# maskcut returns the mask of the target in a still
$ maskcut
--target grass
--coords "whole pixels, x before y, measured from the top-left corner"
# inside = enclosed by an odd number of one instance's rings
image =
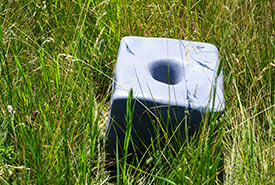
[[[219,182],[217,177],[221,170],[224,172],[224,184],[275,184],[275,62],[275,44],[274,39],[275,29],[275,5],[273,0],[230,1],[222,0],[217,2],[205,0],[170,1],[166,0],[113,1],[83,0],[74,1],[52,0],[45,1],[31,0],[10,1],[4,0],[0,3],[0,165],[0,184],[108,184],[110,177],[105,169],[104,156],[104,133],[107,121],[111,89],[111,79],[121,37],[129,35],[163,37],[206,42],[212,43],[218,47],[223,67],[226,110],[221,118],[217,137],[213,138],[211,132],[213,121],[206,125],[197,143],[191,142],[175,154],[168,146],[153,151],[153,158],[147,159],[147,167],[129,164],[124,164],[121,172],[123,176],[115,182],[131,184],[214,184]],[[217,164],[220,156],[224,156],[224,170]]]

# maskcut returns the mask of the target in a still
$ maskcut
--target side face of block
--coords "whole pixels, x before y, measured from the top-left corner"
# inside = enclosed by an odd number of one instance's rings
[[[155,131],[158,130],[158,124],[167,122],[167,132],[173,132],[173,129],[186,118],[185,111],[187,110],[191,113],[188,117],[189,131],[191,134],[202,119],[202,114],[207,110],[214,113],[218,113],[224,111],[224,105],[222,73],[217,74],[219,64],[218,51],[216,47],[210,44],[204,43],[161,38],[126,37],[121,40],[114,76],[113,92],[111,100],[111,106],[110,117],[106,133],[107,139],[105,152],[115,154],[117,138],[121,147],[124,141],[126,104],[128,93],[132,87],[136,103],[133,123],[132,140],[136,148],[140,148],[142,154],[155,136]]]
[[[181,137],[182,140],[189,136],[191,137],[195,132],[202,117],[201,113],[195,110],[189,110],[188,116],[186,113],[187,107],[177,106],[165,106],[161,104],[155,102],[143,100],[133,100],[132,102],[134,110],[134,115],[132,123],[131,140],[128,151],[130,155],[136,153],[140,158],[146,152],[150,153],[150,147],[159,140],[161,145],[165,144],[163,139],[164,135],[170,136],[174,135],[179,140]],[[122,154],[124,142],[126,127],[126,119],[125,119],[127,99],[125,98],[123,99],[116,99],[112,101],[112,108],[110,112],[110,116],[109,123],[107,131],[106,153],[115,160],[115,154],[118,152],[120,157]],[[188,119],[188,124],[186,125],[188,130],[188,136],[185,132],[186,127],[184,127],[186,123],[184,119]],[[115,149],[118,143],[118,151]],[[192,117],[194,119],[189,119]],[[179,137],[176,136],[182,135]]]

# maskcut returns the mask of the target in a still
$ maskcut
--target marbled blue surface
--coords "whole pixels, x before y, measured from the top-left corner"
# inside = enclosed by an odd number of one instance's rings
[[[124,37],[121,42],[114,74],[113,91],[111,101],[111,109],[106,134],[107,138],[106,145],[106,149],[107,153],[113,153],[115,149],[116,136],[119,136],[119,140],[123,147],[125,124],[126,103],[129,91],[132,87],[134,97],[136,101],[135,114],[133,124],[132,137],[134,142],[141,152],[151,143],[151,138],[154,138],[154,131],[158,126],[162,119],[164,125],[169,116],[170,121],[167,125],[167,132],[172,132],[177,125],[181,124],[183,119],[186,118],[185,111],[189,110],[188,119],[188,127],[190,130],[190,134],[193,134],[194,130],[200,122],[202,118],[202,114],[207,110],[214,113],[221,113],[224,109],[223,82],[222,72],[217,75],[219,63],[218,49],[214,45],[206,43],[163,38],[128,37]],[[150,120],[155,120],[154,124]],[[159,115],[163,118],[158,119]]]

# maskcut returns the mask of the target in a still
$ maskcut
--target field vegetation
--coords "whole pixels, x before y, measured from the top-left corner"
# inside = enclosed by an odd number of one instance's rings
[[[131,0],[125,1],[121,0],[46,0],[0,0],[0,7],[0,184],[178,184],[275,184],[275,4],[274,0],[222,0],[218,1],[202,0]],[[120,41],[125,36],[163,37],[212,43],[218,47],[224,75],[224,89],[226,108],[219,122],[219,128],[213,138],[213,131],[217,125],[215,119],[205,122],[201,136],[194,142],[184,143],[176,153],[169,148],[169,143],[163,148],[153,151],[152,157],[145,159],[145,165],[122,163],[124,165],[118,166],[120,177],[112,179],[106,168],[104,148],[106,127],[108,116],[113,71]],[[224,159],[224,166],[220,165],[220,158]],[[223,180],[219,179],[222,173]]]

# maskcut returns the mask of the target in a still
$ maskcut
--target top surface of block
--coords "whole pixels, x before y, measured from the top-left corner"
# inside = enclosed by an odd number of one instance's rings
[[[124,37],[121,41],[114,76],[114,91],[112,96],[112,100],[123,98],[127,98],[129,90],[133,89],[135,98],[157,102],[161,104],[166,104],[178,106],[204,111],[207,107],[212,111],[220,111],[224,110],[223,82],[222,71],[217,77],[218,64],[219,66],[218,50],[214,45],[206,43],[186,41],[173,39],[161,38],[129,37]],[[215,93],[215,99],[213,97]]]

